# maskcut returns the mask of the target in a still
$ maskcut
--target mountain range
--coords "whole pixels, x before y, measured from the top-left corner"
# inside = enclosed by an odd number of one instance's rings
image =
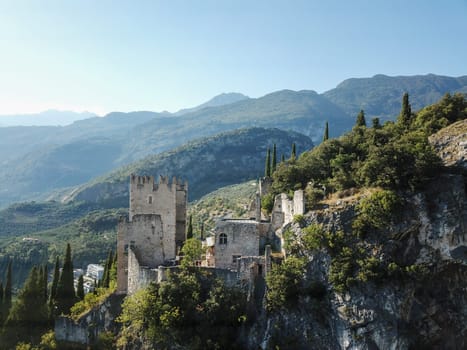
[[[173,149],[193,140],[245,127],[277,128],[299,132],[311,138],[315,144],[321,142],[325,121],[329,123],[331,137],[338,136],[352,127],[359,109],[365,109],[367,118],[378,117],[384,120],[395,119],[400,109],[401,95],[408,91],[413,111],[434,102],[447,92],[467,92],[467,76],[455,78],[430,74],[422,76],[398,77],[379,75],[369,78],[347,79],[335,88],[322,94],[309,90],[297,91],[285,90],[274,92],[258,98],[250,98],[238,93],[222,94],[199,106],[172,114],[143,111],[126,113],[114,112],[102,117],[93,117],[77,121],[67,126],[30,126],[0,127],[0,207],[16,201],[47,198],[52,192],[66,188],[80,186],[96,177],[149,156]]]

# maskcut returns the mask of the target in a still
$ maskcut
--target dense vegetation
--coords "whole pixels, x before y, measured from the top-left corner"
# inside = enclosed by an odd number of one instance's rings
[[[0,289],[0,295],[2,296],[0,326],[0,349],[11,349],[16,346],[20,349],[53,349],[57,348],[53,332],[54,320],[57,316],[70,314],[75,315],[80,312],[88,311],[92,307],[96,305],[96,300],[102,301],[102,296],[107,296],[115,289],[116,277],[116,261],[110,251],[105,267],[104,276],[99,283],[101,287],[85,296],[81,282],[75,291],[71,246],[67,244],[65,255],[62,268],[60,268],[59,258],[57,258],[52,281],[48,281],[48,266],[33,267],[29,272],[28,277],[14,300],[11,300],[11,281],[14,276],[10,265],[6,286]]]
[[[421,189],[439,170],[440,160],[428,141],[428,136],[447,125],[467,117],[465,97],[460,94],[452,95],[446,94],[438,104],[427,107],[416,114],[411,113],[410,105],[403,107],[397,121],[380,125],[378,120],[373,120],[371,128],[357,122],[352,131],[339,138],[327,140],[311,151],[303,153],[296,161],[291,160],[280,164],[273,175],[273,187],[275,194],[301,188],[306,190],[307,199],[311,205],[329,193],[346,190],[355,187],[378,187],[400,191]]]
[[[344,231],[333,231],[316,224],[309,224],[306,216],[296,217],[294,221],[302,227],[299,231],[286,230],[283,235],[287,258],[282,265],[275,265],[267,280],[268,285],[267,306],[269,310],[275,311],[306,294],[305,278],[307,258],[311,254],[322,252],[331,257],[327,280],[336,292],[342,293],[350,288],[371,282],[377,284],[392,278],[424,279],[428,272],[427,267],[411,263],[409,258],[402,259],[392,245],[384,246],[389,240],[396,241],[404,237],[395,236],[392,229],[397,223],[409,220],[406,200],[417,191],[423,190],[427,185],[441,170],[441,161],[429,143],[428,136],[442,128],[457,121],[467,119],[467,98],[461,94],[445,95],[438,103],[423,109],[416,114],[412,113],[407,94],[404,94],[401,111],[396,122],[388,122],[381,126],[377,119],[367,128],[363,110],[359,113],[356,124],[351,132],[337,139],[330,139],[296,159],[291,159],[280,164],[272,175],[274,193],[289,192],[296,189],[305,189],[308,206],[319,208],[318,203],[335,192],[339,198],[358,193],[359,199],[355,204],[351,229]],[[268,201],[264,201],[263,206],[267,207]]]
[[[74,247],[74,262],[76,268],[84,268],[91,263],[99,263],[105,260],[107,252],[115,247],[116,241],[116,230],[119,217],[127,214],[127,209],[114,209],[89,211],[94,207],[79,203],[63,205],[56,203],[24,203],[17,206],[22,208],[29,208],[30,216],[28,221],[24,209],[19,212],[24,214],[27,222],[18,225],[25,229],[15,232],[13,223],[9,221],[7,234],[15,235],[15,237],[0,237],[0,276],[4,276],[9,262],[13,263],[15,271],[15,277],[13,281],[14,288],[21,286],[28,275],[32,267],[46,264],[52,268],[56,258],[65,250],[67,241]],[[7,213],[16,213],[10,208],[0,213],[6,221],[11,218]],[[44,227],[53,227],[47,230],[43,230]],[[47,216],[47,208],[51,209]],[[17,215],[15,220],[19,220]]]
[[[246,321],[246,298],[244,292],[240,289],[228,287],[220,280],[216,279],[206,271],[195,269],[182,268],[170,273],[167,280],[159,284],[151,284],[148,288],[140,290],[130,297],[126,298],[120,321],[124,326],[117,344],[121,347],[129,343],[137,347],[144,338],[146,345],[155,348],[169,348],[182,347],[186,349],[240,349],[238,342],[238,334],[241,324]]]

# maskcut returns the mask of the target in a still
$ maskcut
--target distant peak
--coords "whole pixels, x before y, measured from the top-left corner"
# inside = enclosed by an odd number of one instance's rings
[[[180,115],[200,110],[204,108],[211,107],[215,107],[227,105],[238,102],[244,100],[250,99],[249,97],[243,94],[235,92],[229,92],[227,93],[222,93],[212,98],[208,101],[200,105],[193,108],[183,109],[175,113],[175,115]]]

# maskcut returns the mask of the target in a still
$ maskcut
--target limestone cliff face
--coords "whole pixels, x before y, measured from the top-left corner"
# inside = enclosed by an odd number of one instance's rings
[[[278,345],[281,349],[467,349],[467,240],[466,155],[465,151],[467,122],[463,121],[450,126],[458,133],[442,130],[430,139],[448,168],[433,181],[424,192],[405,196],[402,213],[381,235],[368,238],[368,247],[379,260],[391,259],[401,266],[422,266],[426,271],[422,274],[387,275],[382,280],[356,284],[343,294],[335,293],[329,281],[329,270],[331,258],[325,251],[308,252],[307,280],[318,280],[327,287],[327,295],[319,300],[309,295],[301,295],[295,306],[270,314],[265,313],[259,316],[253,326],[246,330],[245,346],[255,350],[260,343],[262,349],[271,349]],[[352,230],[351,226],[356,214],[355,203],[338,203],[335,207],[309,212],[306,216],[307,225],[316,223],[333,232],[341,229],[349,235]],[[299,238],[303,231],[296,223],[286,228],[292,230]]]

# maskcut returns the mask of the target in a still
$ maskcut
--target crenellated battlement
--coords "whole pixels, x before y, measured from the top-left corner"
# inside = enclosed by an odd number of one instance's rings
[[[160,187],[164,186],[164,188],[169,190],[184,191],[188,191],[188,181],[183,182],[182,180],[178,179],[174,176],[170,182],[168,176],[160,176],[158,182],[156,182],[154,176],[142,176],[131,174],[130,177],[130,188],[134,189],[157,192]]]

